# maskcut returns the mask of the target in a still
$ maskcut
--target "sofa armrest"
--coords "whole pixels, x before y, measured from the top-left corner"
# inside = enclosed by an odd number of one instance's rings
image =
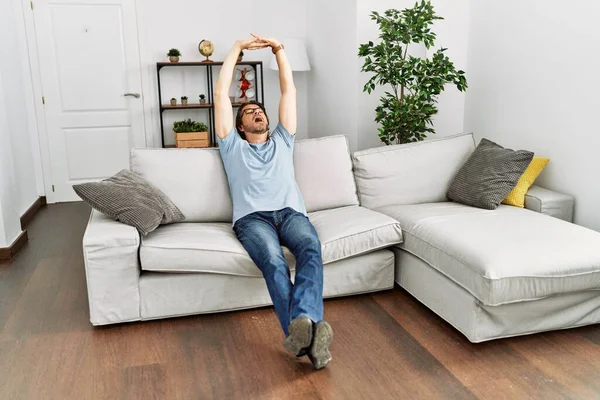
[[[135,228],[114,220],[93,209],[83,239],[83,247],[90,315],[90,320],[93,325],[99,325],[138,320],[140,319],[139,281],[140,273],[138,254],[140,242],[139,232]]]
[[[534,185],[532,185],[525,196],[525,208],[561,219],[572,223],[574,206],[574,198],[569,195],[557,192]]]

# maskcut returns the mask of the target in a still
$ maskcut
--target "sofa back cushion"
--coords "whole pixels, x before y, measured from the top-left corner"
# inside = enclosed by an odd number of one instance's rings
[[[163,149],[147,148],[145,149],[132,149],[130,158],[131,170],[140,175],[164,192],[186,217],[186,222],[232,222],[232,204],[227,180],[222,161],[218,149]]]
[[[303,197],[308,212],[347,206],[359,205],[352,167],[352,162],[346,137],[342,135],[336,135],[319,138],[299,140],[295,143],[294,152],[295,177]]]
[[[132,150],[130,158],[131,170],[140,175],[164,192],[186,217],[186,222],[231,222],[233,210],[227,178],[218,149],[164,149],[147,148]],[[347,140],[343,135],[313,139],[297,140],[294,147],[295,177],[303,197],[308,212],[340,207],[358,205],[358,201]]]
[[[473,135],[469,133],[427,140],[414,143],[386,146],[355,152],[352,157],[359,199],[362,206],[372,209],[397,204],[415,204],[447,201],[446,193],[454,177],[475,148]]]

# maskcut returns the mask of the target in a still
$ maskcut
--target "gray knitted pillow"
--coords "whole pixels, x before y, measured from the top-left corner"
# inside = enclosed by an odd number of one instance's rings
[[[125,224],[136,227],[144,235],[150,233],[160,225],[184,221],[184,216],[181,212],[165,194],[156,187],[138,175],[128,170],[123,170],[115,175],[105,180],[74,185],[73,188],[78,196],[80,197],[93,208]]]
[[[457,173],[447,192],[447,199],[460,203],[480,208],[493,210],[497,208],[502,201],[516,185],[519,179],[532,160],[534,153],[526,150],[514,150],[505,148],[487,139],[483,138],[469,158]]]

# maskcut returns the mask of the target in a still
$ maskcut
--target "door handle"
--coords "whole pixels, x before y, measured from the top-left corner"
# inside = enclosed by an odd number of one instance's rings
[[[140,98],[140,94],[136,93],[125,93],[124,96],[132,96],[136,98]]]

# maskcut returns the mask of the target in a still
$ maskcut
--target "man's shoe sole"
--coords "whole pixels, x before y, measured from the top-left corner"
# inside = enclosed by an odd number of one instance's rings
[[[315,325],[315,329],[313,341],[309,349],[308,354],[309,358],[316,369],[320,369],[326,366],[332,359],[329,349],[329,345],[331,344],[333,337],[333,331],[330,325],[325,321],[320,321]]]
[[[313,335],[313,323],[308,317],[298,317],[290,323],[288,330],[288,335],[285,339],[283,344],[285,349],[296,356],[300,356],[302,350],[310,346]]]

